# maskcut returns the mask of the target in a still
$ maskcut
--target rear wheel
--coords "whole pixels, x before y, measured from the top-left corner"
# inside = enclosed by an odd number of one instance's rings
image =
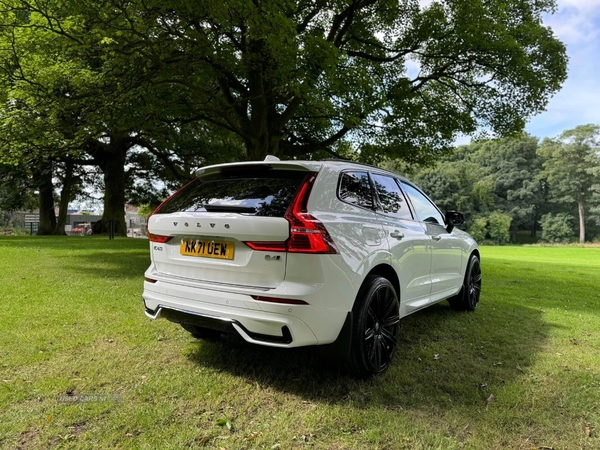
[[[222,336],[220,331],[207,328],[187,323],[179,323],[183,328],[190,333],[196,338],[201,339],[216,339]]]
[[[479,258],[475,255],[471,255],[467,268],[462,288],[458,295],[449,299],[448,300],[453,309],[459,311],[474,311],[478,306],[480,298],[482,280],[482,276]]]
[[[359,291],[353,310],[353,324],[351,348],[349,358],[351,369],[361,377],[368,377],[386,372],[391,363],[397,340],[396,336],[399,320],[399,304],[396,292],[392,284],[385,278],[378,276],[369,276]]]

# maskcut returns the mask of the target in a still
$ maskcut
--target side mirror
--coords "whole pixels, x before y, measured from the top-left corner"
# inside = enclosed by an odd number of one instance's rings
[[[459,212],[455,211],[447,211],[445,215],[445,218],[447,225],[446,231],[450,232],[453,230],[454,226],[458,226],[464,223],[465,219],[463,214]]]

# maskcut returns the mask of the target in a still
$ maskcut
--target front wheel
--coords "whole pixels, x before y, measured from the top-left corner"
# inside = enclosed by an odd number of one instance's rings
[[[475,255],[471,255],[467,268],[462,288],[458,295],[449,299],[450,306],[455,310],[460,311],[474,311],[478,306],[481,292],[482,278],[481,268],[479,258]]]
[[[396,337],[399,320],[399,303],[397,294],[392,284],[385,278],[378,276],[369,276],[359,291],[353,310],[353,324],[351,348],[349,359],[351,369],[358,375],[365,378],[385,372],[390,366],[397,341]]]

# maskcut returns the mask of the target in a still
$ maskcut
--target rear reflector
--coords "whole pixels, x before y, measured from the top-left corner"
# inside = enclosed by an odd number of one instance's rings
[[[284,304],[303,305],[308,305],[308,303],[302,300],[293,299],[289,299],[270,297],[258,296],[252,295],[251,297],[256,300],[274,303]]]
[[[155,283],[158,281],[147,277],[144,277],[144,280],[150,283]]]

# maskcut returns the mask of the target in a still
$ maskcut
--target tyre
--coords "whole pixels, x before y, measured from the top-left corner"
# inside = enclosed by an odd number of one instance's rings
[[[353,310],[353,319],[352,338],[349,357],[350,369],[357,375],[364,378],[380,374],[386,371],[391,363],[397,341],[396,337],[399,320],[399,303],[397,294],[392,284],[385,278],[378,276],[368,276],[358,293]]]
[[[454,310],[461,311],[473,311],[478,307],[481,291],[482,276],[479,258],[475,255],[471,255],[467,268],[462,288],[460,292],[455,296],[448,299],[450,305]]]
[[[221,333],[220,331],[207,328],[187,323],[179,323],[182,327],[196,338],[201,339],[216,339],[220,337]]]

